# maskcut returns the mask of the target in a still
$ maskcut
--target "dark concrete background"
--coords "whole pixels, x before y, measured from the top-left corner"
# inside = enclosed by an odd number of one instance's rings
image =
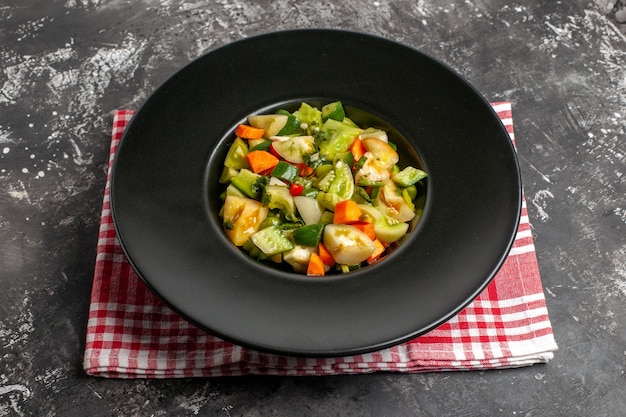
[[[0,416],[158,416],[191,415],[242,416],[465,416],[488,415],[523,416],[622,416],[626,411],[626,27],[618,22],[625,13],[611,1],[471,0],[444,2],[434,0],[311,2],[290,1],[197,0],[189,2],[170,0],[0,0],[0,303]],[[201,54],[236,39],[275,30],[307,27],[341,28],[369,32],[411,45],[445,62],[467,78],[489,101],[506,100],[513,102],[516,137],[526,195],[549,310],[559,350],[549,364],[513,370],[411,375],[385,374],[306,378],[245,377],[185,380],[109,380],[87,377],[80,367],[113,111],[117,108],[138,108],[150,92],[175,70]]]

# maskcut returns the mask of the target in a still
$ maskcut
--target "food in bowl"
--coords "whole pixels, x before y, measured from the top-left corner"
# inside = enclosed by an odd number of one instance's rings
[[[289,265],[290,271],[311,276],[345,273],[381,261],[395,249],[420,217],[424,205],[426,172],[412,165],[399,166],[400,155],[385,130],[369,126],[360,126],[348,117],[340,100],[317,107],[302,101],[296,111],[279,110],[275,113],[251,115],[235,128],[235,137],[226,156],[220,181],[225,187],[220,215],[224,230],[230,241],[258,261],[276,265]]]

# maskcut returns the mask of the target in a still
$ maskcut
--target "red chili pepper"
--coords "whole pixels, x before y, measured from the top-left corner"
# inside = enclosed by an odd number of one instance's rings
[[[292,183],[290,187],[290,194],[293,196],[297,196],[301,195],[304,189],[304,186],[296,183]]]

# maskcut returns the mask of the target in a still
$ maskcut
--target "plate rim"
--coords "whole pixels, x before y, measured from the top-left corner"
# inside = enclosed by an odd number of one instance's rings
[[[410,334],[403,334],[392,340],[382,343],[347,349],[327,349],[323,351],[315,350],[308,351],[274,346],[266,346],[238,338],[214,328],[208,328],[205,323],[200,322],[187,314],[178,306],[173,304],[167,296],[163,296],[157,288],[152,284],[151,279],[141,272],[141,268],[136,262],[127,241],[121,237],[126,233],[121,228],[115,195],[116,171],[119,156],[123,150],[126,134],[135,121],[135,117],[142,111],[154,95],[191,65],[204,59],[208,56],[224,49],[247,42],[252,42],[279,35],[286,36],[292,36],[302,33],[312,33],[331,32],[336,35],[356,36],[371,40],[385,42],[409,49],[418,54],[441,66],[460,80],[480,98],[491,111],[493,116],[500,124],[502,131],[506,133],[504,126],[489,103],[478,91],[474,86],[448,65],[437,59],[421,51],[404,44],[373,34],[335,29],[295,29],[279,32],[271,32],[237,40],[214,49],[196,58],[173,73],[149,95],[142,106],[135,114],[129,123],[120,141],[114,159],[111,174],[111,210],[115,229],[122,248],[131,266],[145,285],[167,305],[188,321],[202,329],[208,330],[213,334],[217,336],[243,346],[272,353],[316,357],[343,356],[370,352],[393,346],[411,339],[437,327],[457,314],[477,297],[489,284],[503,265],[514,242],[521,212],[522,196],[522,186],[519,162],[514,147],[510,142],[516,174],[518,200],[515,226],[511,225],[511,231],[506,247],[500,255],[490,274],[479,287],[466,297],[464,301],[446,315],[431,323],[426,330],[421,328]],[[424,215],[427,219],[429,208],[425,208]],[[427,205],[431,199],[427,197]]]

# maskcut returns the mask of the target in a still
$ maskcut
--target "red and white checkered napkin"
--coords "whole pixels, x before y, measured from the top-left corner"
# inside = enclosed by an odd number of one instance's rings
[[[84,370],[90,375],[123,378],[161,378],[223,376],[254,374],[277,375],[312,375],[353,374],[386,371],[413,373],[430,371],[483,369],[525,366],[549,361],[557,348],[547,311],[525,204],[515,242],[508,258],[499,273],[479,297],[455,317],[429,333],[398,346],[373,353],[339,358],[295,358],[264,353],[238,346],[206,333],[186,321],[160,302],[144,285],[131,268],[116,238],[110,210],[109,183],[107,178],[98,242],[96,263],[87,330]],[[134,112],[121,110],[115,113],[111,151],[111,163],[124,129]],[[495,109],[513,139],[513,129],[510,103],[492,103]]]

